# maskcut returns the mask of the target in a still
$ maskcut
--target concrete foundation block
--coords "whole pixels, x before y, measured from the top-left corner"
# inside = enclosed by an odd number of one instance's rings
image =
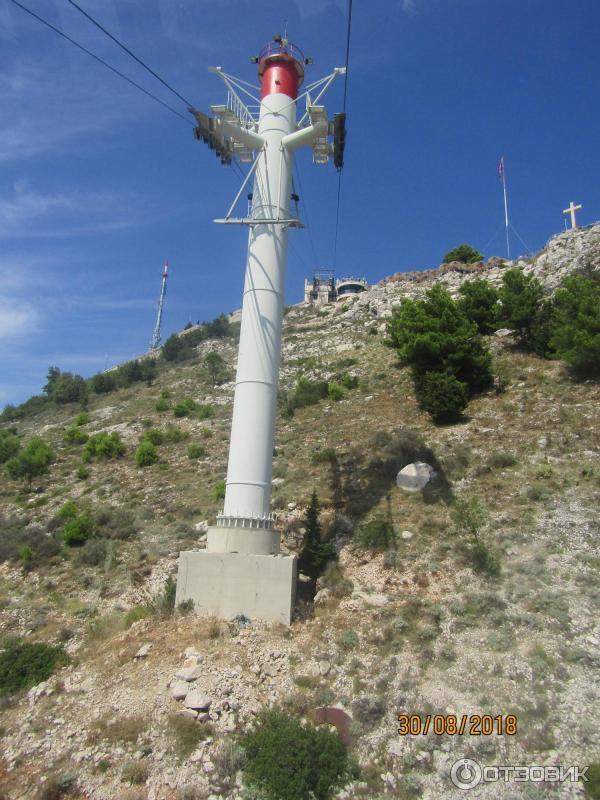
[[[216,616],[223,619],[232,619],[241,614],[249,618],[290,624],[294,602],[297,573],[297,556],[281,555],[260,555],[245,553],[194,551],[181,551],[179,558],[176,597],[176,604],[192,599],[197,614]]]

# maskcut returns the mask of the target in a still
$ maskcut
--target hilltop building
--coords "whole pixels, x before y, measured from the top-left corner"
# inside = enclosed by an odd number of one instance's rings
[[[346,277],[335,280],[333,270],[324,270],[315,273],[312,279],[305,279],[304,290],[304,300],[305,304],[320,306],[364,292],[369,288],[368,283],[365,278]]]

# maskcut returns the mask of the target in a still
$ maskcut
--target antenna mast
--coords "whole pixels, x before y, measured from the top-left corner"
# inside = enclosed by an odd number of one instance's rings
[[[168,260],[166,260],[163,268],[161,288],[158,304],[158,310],[156,322],[150,345],[150,350],[153,351],[159,348],[161,341],[161,326],[163,311],[164,301],[166,293],[166,289],[169,265]]]

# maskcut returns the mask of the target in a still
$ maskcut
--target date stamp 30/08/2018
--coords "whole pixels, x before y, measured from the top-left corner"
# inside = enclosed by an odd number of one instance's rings
[[[413,714],[402,714],[397,717],[399,725],[398,734],[402,736],[424,736],[431,732],[437,735],[458,735],[483,736],[504,735],[513,736],[517,734],[517,717],[513,715],[489,715],[467,714],[460,715],[448,714],[425,715]]]

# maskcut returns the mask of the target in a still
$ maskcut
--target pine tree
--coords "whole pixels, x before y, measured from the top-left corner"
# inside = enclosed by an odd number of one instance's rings
[[[304,520],[306,532],[303,548],[299,560],[299,570],[314,580],[321,575],[327,563],[336,558],[336,552],[332,543],[322,541],[322,527],[320,521],[320,507],[317,494],[313,491],[310,503],[307,509]]]

